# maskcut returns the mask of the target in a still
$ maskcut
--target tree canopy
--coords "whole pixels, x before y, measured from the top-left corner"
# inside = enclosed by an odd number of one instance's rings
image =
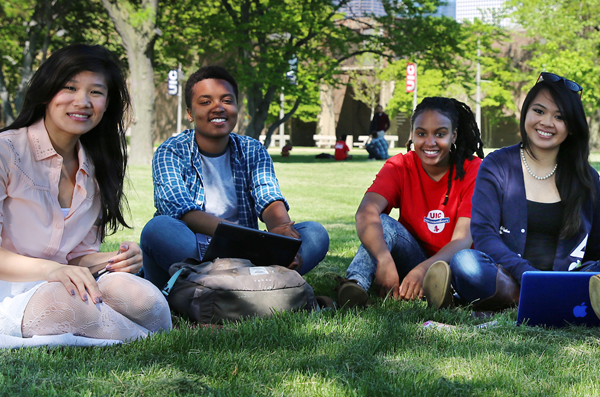
[[[525,28],[527,36],[532,38],[529,48],[533,56],[525,63],[529,72],[522,76],[528,82],[523,85],[525,89],[532,88],[540,72],[546,71],[558,74],[575,81],[584,88],[582,100],[586,113],[590,119],[591,145],[596,148],[600,146],[600,93],[595,88],[600,85],[600,0],[577,1],[573,0],[558,0],[550,3],[542,0],[534,0],[522,1],[512,0],[507,4],[515,11],[511,14],[515,21]]]
[[[81,42],[95,43],[104,45],[118,54],[122,53],[121,48],[113,44],[115,37],[103,9],[99,3],[76,0],[5,0],[0,3],[0,39],[3,43],[0,47],[0,101],[2,101],[2,120],[8,125],[20,111],[24,92],[27,84],[33,73],[52,51],[72,43]]]
[[[223,65],[236,77],[240,86],[241,131],[256,138],[267,124],[270,133],[282,122],[276,115],[279,110],[279,94],[283,91],[286,99],[284,120],[294,115],[306,120],[315,120],[319,109],[319,84],[340,85],[341,66],[368,55],[387,65],[385,70],[365,80],[404,80],[403,71],[407,59],[418,59],[421,79],[419,94],[442,95],[441,86],[458,90],[471,97],[473,93],[472,73],[476,38],[481,38],[484,55],[481,59],[485,74],[500,77],[487,85],[485,100],[496,108],[511,108],[505,85],[511,75],[501,75],[508,66],[497,67],[504,61],[492,53],[490,41],[496,38],[481,25],[466,27],[449,18],[432,16],[442,1],[382,0],[386,15],[356,15],[346,8],[351,0],[208,0],[201,2],[189,0],[91,0],[6,0],[0,6],[0,34],[6,44],[0,48],[0,95],[5,120],[10,120],[19,109],[19,96],[32,72],[52,50],[73,42],[101,43],[120,54],[129,67],[136,118],[131,142],[133,163],[147,163],[152,155],[154,75],[163,74],[181,62],[189,74],[202,64],[215,63]],[[399,88],[391,104],[398,112],[408,106],[407,97]]]

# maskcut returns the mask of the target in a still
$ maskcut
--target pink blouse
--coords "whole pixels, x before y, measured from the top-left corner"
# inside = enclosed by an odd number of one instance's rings
[[[58,201],[58,187],[63,159],[53,148],[42,119],[29,127],[0,133],[0,246],[13,252],[26,256],[51,260],[64,264],[74,258],[99,251],[100,241],[97,236],[97,224],[100,213],[100,197],[97,184],[94,178],[94,168],[80,143],[77,144],[79,164],[71,206],[67,216],[64,216]]]

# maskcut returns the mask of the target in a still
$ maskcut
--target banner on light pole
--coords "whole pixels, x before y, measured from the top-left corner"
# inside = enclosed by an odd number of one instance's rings
[[[407,63],[406,76],[406,91],[407,93],[414,92],[416,88],[417,82],[417,71],[416,64],[414,63]]]
[[[178,70],[170,70],[168,74],[168,94],[173,96],[178,95],[179,90],[178,89],[178,74],[179,76]]]

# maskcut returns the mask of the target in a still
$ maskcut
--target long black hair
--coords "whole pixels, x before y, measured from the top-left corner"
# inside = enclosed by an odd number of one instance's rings
[[[476,153],[480,158],[484,159],[483,147],[483,143],[481,139],[481,135],[472,111],[467,105],[453,98],[439,97],[427,97],[417,106],[411,118],[411,135],[414,128],[414,124],[417,117],[424,112],[428,110],[436,111],[448,118],[451,122],[453,131],[455,129],[457,134],[454,148],[449,152],[450,171],[448,179],[448,188],[443,206],[447,204],[452,182],[453,171],[456,167],[456,173],[455,180],[462,180],[465,174],[464,167],[464,160],[473,160],[473,154]],[[412,140],[410,136],[406,146],[408,151],[411,151]]]
[[[131,104],[121,63],[110,51],[99,45],[92,46],[80,44],[76,44],[55,51],[37,70],[28,84],[21,112],[14,122],[0,131],[0,132],[27,127],[45,117],[47,105],[72,77],[86,71],[97,73],[104,76],[108,89],[107,108],[99,124],[91,130],[81,136],[80,141],[95,168],[95,178],[99,186],[101,201],[101,209],[99,229],[99,237],[102,241],[106,234],[111,234],[117,231],[119,225],[130,227],[125,221],[123,213],[128,206],[123,190],[127,161],[125,131],[129,123]]]
[[[566,139],[561,143],[557,157],[556,184],[563,205],[562,228],[560,238],[566,238],[573,237],[579,230],[581,226],[581,207],[586,200],[595,201],[596,197],[590,166],[588,162],[589,152],[589,129],[581,100],[578,93],[572,91],[560,80],[556,82],[542,81],[538,82],[528,93],[523,104],[520,122],[520,130],[523,148],[531,157],[535,158],[530,145],[525,128],[525,122],[530,106],[539,93],[545,89],[549,92],[560,112],[568,133]]]

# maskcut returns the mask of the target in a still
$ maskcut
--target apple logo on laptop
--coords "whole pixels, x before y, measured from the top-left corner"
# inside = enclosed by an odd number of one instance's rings
[[[585,302],[584,301],[581,305],[577,306],[574,307],[573,312],[574,316],[577,317],[584,317],[587,315],[586,311],[587,307],[585,304]]]

